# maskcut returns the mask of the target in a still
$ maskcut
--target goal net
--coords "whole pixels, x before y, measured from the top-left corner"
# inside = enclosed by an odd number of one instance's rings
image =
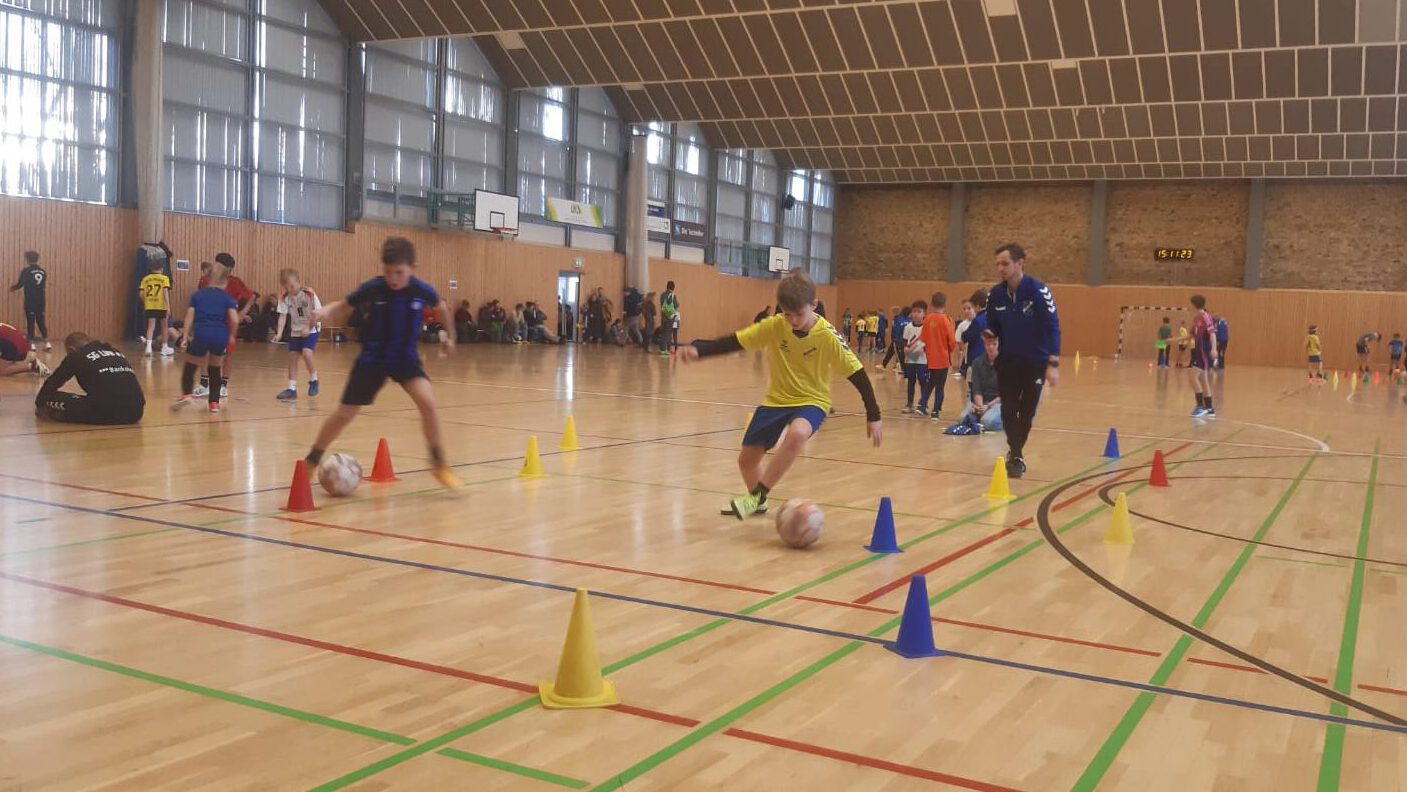
[[[1188,310],[1184,308],[1149,306],[1122,306],[1120,310],[1119,332],[1116,359],[1154,360],[1157,356],[1158,329],[1166,316],[1174,332],[1170,344],[1176,345],[1179,324],[1188,318]],[[1173,356],[1177,355],[1173,346]]]

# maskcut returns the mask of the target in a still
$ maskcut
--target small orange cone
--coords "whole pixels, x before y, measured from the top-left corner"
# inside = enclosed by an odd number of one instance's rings
[[[1170,487],[1167,473],[1164,455],[1161,450],[1156,450],[1154,456],[1149,482],[1150,486],[1157,487]]]
[[[1374,370],[1373,377],[1373,385],[1378,387],[1381,383],[1380,372]]]
[[[296,463],[286,506],[281,510],[291,512],[306,512],[315,510],[310,481],[310,476],[307,461],[300,458]]]
[[[395,475],[387,438],[381,438],[378,445],[372,473],[366,480],[376,483],[386,483],[399,481],[398,477]]]

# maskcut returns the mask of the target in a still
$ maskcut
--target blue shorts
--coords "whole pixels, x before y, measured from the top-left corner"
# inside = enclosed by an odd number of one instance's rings
[[[187,354],[199,358],[206,355],[223,356],[227,353],[230,340],[229,332],[203,332],[197,331],[191,339],[187,348]]]
[[[776,445],[786,428],[797,418],[805,419],[811,426],[813,435],[818,431],[827,417],[827,410],[814,405],[806,405],[794,407],[778,407],[758,406],[743,438],[742,446],[770,448]]]
[[[1317,355],[1309,356],[1309,363],[1322,363],[1322,356]]]
[[[288,342],[288,350],[292,353],[299,353],[305,350],[311,351],[315,349],[319,339],[320,333],[314,332],[304,337],[296,337],[290,336]]]

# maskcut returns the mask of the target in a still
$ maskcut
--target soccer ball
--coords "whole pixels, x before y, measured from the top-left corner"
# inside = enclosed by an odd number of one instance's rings
[[[786,544],[794,548],[804,548],[813,544],[820,538],[825,520],[824,513],[815,503],[801,499],[792,499],[786,503],[778,513],[776,519],[776,529],[779,536]]]
[[[356,459],[348,454],[330,454],[323,460],[317,471],[318,481],[325,491],[334,496],[346,496],[353,493],[362,480],[362,468]]]

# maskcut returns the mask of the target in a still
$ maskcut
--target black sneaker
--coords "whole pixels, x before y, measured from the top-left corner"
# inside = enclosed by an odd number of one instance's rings
[[[1027,469],[1023,459],[1018,456],[1014,456],[1006,460],[1006,470],[1009,478],[1021,479]]]

